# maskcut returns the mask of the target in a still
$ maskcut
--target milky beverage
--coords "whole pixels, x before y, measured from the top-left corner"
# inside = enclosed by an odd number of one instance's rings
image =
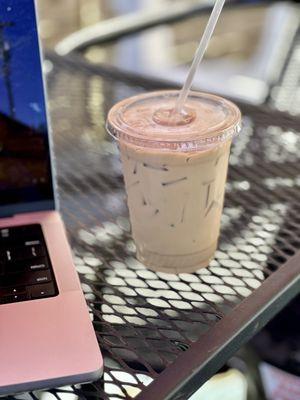
[[[115,105],[109,113],[107,126],[108,130],[119,142],[133,236],[137,249],[137,256],[145,265],[157,271],[172,272],[190,272],[206,266],[213,257],[218,241],[229,155],[232,138],[239,130],[240,118],[239,109],[232,103],[220,97],[202,93],[192,92],[187,101],[183,115],[175,114],[173,110],[175,100],[178,93],[174,91],[168,92],[154,92],[129,98]]]

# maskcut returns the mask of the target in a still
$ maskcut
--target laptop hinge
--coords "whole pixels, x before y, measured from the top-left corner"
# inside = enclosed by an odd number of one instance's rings
[[[12,217],[18,214],[30,213],[34,212],[45,211],[50,211],[55,210],[55,204],[54,200],[46,200],[44,201],[28,203],[24,203],[0,207],[0,219],[3,218],[7,218]]]

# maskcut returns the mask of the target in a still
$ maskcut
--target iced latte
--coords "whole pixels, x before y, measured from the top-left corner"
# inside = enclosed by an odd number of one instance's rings
[[[220,97],[202,93],[192,92],[185,106],[184,112],[178,115],[173,110],[177,92],[155,92],[129,98],[115,105],[109,113],[107,126],[110,133],[119,141],[133,237],[137,248],[137,256],[145,265],[157,271],[172,272],[191,272],[208,265],[216,249],[219,235],[229,155],[232,138],[239,130],[240,120],[240,110],[232,103]]]

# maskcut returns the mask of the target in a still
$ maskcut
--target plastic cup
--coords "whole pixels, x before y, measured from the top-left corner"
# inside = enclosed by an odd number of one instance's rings
[[[138,259],[151,269],[164,272],[177,273],[191,272],[208,265],[216,250],[218,241],[231,143],[233,136],[239,132],[241,117],[238,107],[228,100],[211,94],[192,92],[186,102],[183,115],[173,115],[172,110],[178,95],[178,91],[162,91],[138,95],[119,102],[110,110],[107,121],[107,130],[119,142],[133,238],[136,244]]]

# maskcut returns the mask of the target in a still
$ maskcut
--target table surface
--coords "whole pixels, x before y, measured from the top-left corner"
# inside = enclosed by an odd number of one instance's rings
[[[240,104],[243,114],[243,131],[233,144],[219,246],[214,259],[207,268],[191,274],[178,275],[152,272],[144,267],[135,257],[135,246],[131,236],[120,162],[117,147],[106,134],[104,126],[108,110],[116,101],[134,94],[163,87],[163,83],[115,73],[104,67],[89,67],[72,57],[65,59],[51,56],[52,70],[49,76],[49,91],[58,179],[58,188],[61,210],[67,229],[76,265],[105,362],[104,376],[98,382],[21,395],[17,398],[35,399],[47,396],[59,399],[72,398],[113,400],[118,399],[185,399],[222,366],[234,351],[252,336],[299,291],[298,271],[300,243],[300,170],[300,119],[272,110]]]

